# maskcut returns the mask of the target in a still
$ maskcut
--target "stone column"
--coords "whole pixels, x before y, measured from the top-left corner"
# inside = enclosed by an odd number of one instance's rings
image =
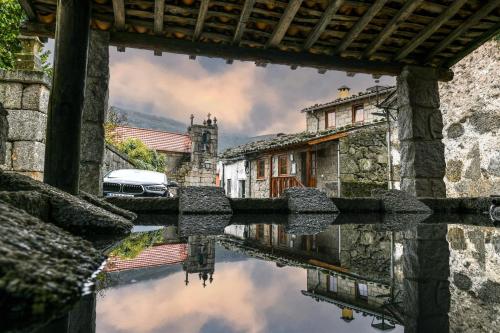
[[[7,112],[3,107],[2,103],[0,101],[0,165],[1,165],[5,164],[6,150],[6,144],[8,133],[8,129]]]
[[[105,149],[105,139],[104,124],[108,107],[109,60],[109,33],[103,31],[91,30],[89,37],[89,49],[87,67],[87,73],[82,125],[81,148],[80,177],[80,190],[96,195],[102,195],[102,172],[103,160]]]
[[[5,160],[0,159],[0,169],[18,172],[39,180],[43,180],[45,145],[45,137],[50,83],[50,79],[47,75],[40,71],[16,70],[0,70],[0,102],[6,110],[9,127],[6,145],[0,148],[1,152],[5,153]]]
[[[399,111],[398,116],[399,139],[401,143],[401,190],[405,191],[419,197],[446,197],[446,190],[444,181],[445,167],[444,145],[442,141],[443,120],[439,107],[440,106],[438,84],[436,71],[431,68],[427,68],[415,66],[405,66],[397,79],[397,90]]]
[[[419,224],[404,231],[403,250],[403,273],[404,277],[403,284],[405,298],[404,307],[405,333],[432,332],[449,332],[449,314],[451,297],[449,280],[450,270],[449,262],[450,256],[449,245],[447,239],[448,226],[444,224]]]

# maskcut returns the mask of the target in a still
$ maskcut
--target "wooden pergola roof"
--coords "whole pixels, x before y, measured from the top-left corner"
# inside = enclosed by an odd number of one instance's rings
[[[298,66],[316,67],[322,72],[329,69],[376,74],[397,75],[405,63],[438,67],[442,69],[440,78],[444,80],[451,79],[452,73],[447,69],[500,31],[500,0],[440,0],[434,1],[412,0],[344,0],[223,0],[92,0],[92,25],[93,29],[110,30],[110,43],[124,50],[128,47],[154,50],[157,55],[167,52],[225,58],[230,63],[234,60],[254,61],[259,65],[273,63],[289,65],[294,69]],[[52,37],[55,29],[56,0],[19,0],[29,17],[23,33]]]

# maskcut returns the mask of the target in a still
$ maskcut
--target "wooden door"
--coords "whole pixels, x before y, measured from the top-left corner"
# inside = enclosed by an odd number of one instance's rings
[[[307,153],[306,171],[307,175],[307,186],[310,187],[316,187],[317,183],[317,153],[310,150]]]

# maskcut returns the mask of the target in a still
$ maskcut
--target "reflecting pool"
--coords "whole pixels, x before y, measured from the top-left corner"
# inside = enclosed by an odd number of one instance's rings
[[[430,224],[418,223],[405,225],[369,224],[321,225],[298,232],[287,224],[259,224],[230,225],[218,234],[186,232],[175,225],[160,227],[136,227],[132,235],[107,251],[109,258],[103,271],[99,276],[95,294],[87,296],[67,315],[62,329],[52,324],[37,332],[99,332],[381,332],[497,332],[500,325],[500,229],[493,226],[436,223]]]

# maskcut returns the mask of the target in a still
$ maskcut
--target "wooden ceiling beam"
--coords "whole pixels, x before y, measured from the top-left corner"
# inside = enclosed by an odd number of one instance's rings
[[[261,62],[285,65],[290,66],[295,65],[305,67],[320,68],[330,70],[336,70],[361,73],[387,75],[399,75],[404,64],[395,62],[391,63],[345,58],[339,56],[319,55],[306,52],[292,52],[273,49],[239,47],[235,45],[194,42],[188,40],[172,39],[168,39],[161,36],[123,32],[111,32],[110,37],[110,45],[119,46],[141,49],[158,49],[164,52],[237,60],[244,61]],[[439,78],[442,82],[452,80],[453,74],[449,69],[438,68]]]
[[[423,62],[426,63],[432,60],[437,54],[443,50],[455,40],[469,29],[476,24],[483,18],[488,15],[491,11],[500,5],[500,0],[491,0],[483,6],[480,9],[467,19],[444,39],[438,43],[437,43],[436,47],[429,52]]]
[[[164,20],[165,0],[155,0],[154,15],[154,33],[159,34],[163,32]]]
[[[370,44],[366,49],[362,57],[365,58],[369,58],[384,42],[387,38],[391,36],[393,32],[397,30],[400,24],[404,22],[411,14],[424,0],[408,0],[404,5],[394,17],[390,21],[374,40]]]
[[[456,64],[459,61],[483,44],[499,34],[500,34],[500,23],[497,23],[494,27],[490,29],[469,44],[463,50],[456,54],[454,58],[450,59],[447,59],[441,63],[448,68]]]
[[[343,38],[339,44],[334,50],[334,54],[338,54],[346,50],[349,46],[358,36],[370,22],[384,6],[388,0],[377,0],[368,9],[365,13],[355,24]]]
[[[277,47],[280,43],[285,35],[289,27],[301,5],[304,0],[290,0],[286,8],[274,30],[265,47]]]
[[[24,11],[30,20],[32,20],[36,19],[36,15],[30,0],[19,0],[19,2]]]
[[[209,1],[211,0],[201,0],[200,8],[199,9],[198,16],[193,37],[193,41],[197,41],[201,35],[203,28],[208,9]]]
[[[113,9],[114,15],[114,25],[117,30],[124,30],[125,26],[125,11],[124,0],[112,0]]]
[[[239,41],[240,42],[244,32],[244,30],[246,27],[247,22],[250,16],[256,0],[246,0],[243,7],[241,11],[241,13],[235,32],[233,39],[233,44],[235,45],[239,45]]]
[[[406,44],[394,58],[394,60],[399,61],[403,59],[407,56],[430,37],[434,33],[445,23],[457,13],[467,0],[455,0],[452,4],[448,6],[445,10],[419,33],[407,44]]]
[[[326,28],[331,21],[333,16],[334,16],[342,4],[344,0],[331,0],[328,6],[320,19],[316,25],[313,30],[308,36],[303,46],[303,50],[307,50],[313,46],[319,38]]]

